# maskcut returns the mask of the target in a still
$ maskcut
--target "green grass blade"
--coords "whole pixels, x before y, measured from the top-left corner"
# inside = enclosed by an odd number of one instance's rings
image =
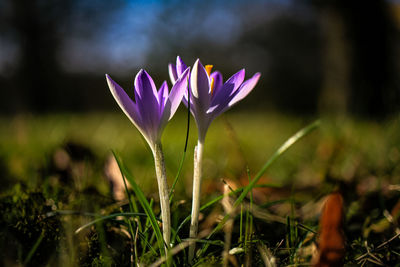
[[[157,239],[160,252],[161,255],[164,255],[164,242],[161,230],[157,222],[156,216],[155,215],[151,207],[144,194],[137,184],[136,183],[133,177],[118,158],[114,152],[113,153],[113,154],[115,158],[120,169],[122,175],[125,176],[131,185],[134,192],[144,210],[150,221],[150,223],[152,227]]]
[[[133,196],[132,195],[130,196],[131,200],[130,202],[132,203],[133,211],[130,212],[140,213],[139,212],[139,210],[135,200]],[[138,221],[136,222],[139,229],[139,231],[143,231],[143,229],[142,224],[140,220],[136,220]]]
[[[136,213],[124,212],[120,213],[116,213],[112,214],[99,218],[96,219],[78,228],[75,232],[76,235],[84,229],[101,221],[102,221],[115,218],[119,216],[128,217],[136,216],[140,216],[147,217],[147,214],[143,213]]]
[[[240,213],[239,228],[239,243],[240,245],[243,241],[243,205],[241,205],[240,209]]]
[[[31,259],[34,254],[41,243],[44,237],[44,231],[42,231],[39,237],[36,241],[35,243],[29,252],[24,262],[24,265],[26,265]]]
[[[246,187],[239,197],[235,202],[234,206],[237,207],[243,200],[250,191],[256,184],[261,177],[270,166],[285,152],[294,144],[302,138],[314,130],[320,125],[320,121],[318,120],[305,127],[299,131],[294,135],[291,137],[280,147],[278,149],[272,156],[263,166],[261,169]]]
[[[127,194],[127,196],[129,203],[130,212],[132,212],[133,214],[134,210],[133,205],[129,191],[127,186],[126,179],[124,175],[121,175],[123,182],[126,194]]]
[[[149,234],[147,230],[151,227],[150,222],[149,216],[148,218],[147,216],[146,221],[144,227],[144,234],[146,238],[146,241],[149,240]],[[153,201],[154,203],[153,199],[150,199],[150,200],[149,204],[151,209],[153,208]],[[154,236],[154,232],[153,230],[152,235],[150,239],[150,242],[152,242]],[[142,256],[145,254],[146,250],[144,249],[146,249],[143,245]]]
[[[185,159],[186,153],[186,148],[185,146],[185,151],[183,153],[180,164],[178,170],[178,171],[174,180],[173,184],[172,184],[169,196],[171,202],[174,194],[174,190],[180,176],[183,165]],[[185,138],[188,138],[188,134],[187,137]]]
[[[180,164],[178,171],[171,188],[170,193],[170,197],[169,195],[170,201],[171,201],[173,197],[175,187],[180,175],[183,165],[186,154],[189,136],[190,130],[190,91],[188,86],[188,93],[189,97],[188,100],[187,119],[187,126],[185,142],[184,149]]]
[[[123,182],[125,190],[129,203],[130,212],[133,213],[135,212],[132,201],[127,185],[126,180],[124,175],[121,175]],[[131,245],[136,247],[136,242],[134,241],[135,237],[135,235],[133,229],[132,223],[130,219],[131,218],[126,218],[126,220],[128,224],[129,227],[128,228],[131,235]],[[135,261],[137,262],[137,253],[134,253],[134,251],[132,248],[132,257],[135,257]],[[133,266],[133,262],[131,262],[131,266]],[[122,207],[121,210],[122,212]],[[140,224],[140,221],[139,222]]]
[[[250,190],[250,208],[246,210],[246,218],[245,237],[245,245],[244,243],[245,255],[249,248],[250,249],[248,244],[250,244],[252,240],[253,226],[253,217],[252,213],[253,199],[253,192],[254,191]],[[250,171],[247,167],[247,173],[249,184],[251,183]]]
[[[238,207],[242,202],[247,195],[255,186],[258,181],[268,168],[285,152],[294,144],[302,138],[314,130],[320,125],[320,121],[317,120],[305,127],[300,130],[292,136],[284,143],[278,148],[268,161],[264,164],[260,170],[247,186],[243,188],[243,191],[235,202],[234,204],[234,208]],[[221,221],[208,236],[207,239],[208,239],[217,232],[220,231],[225,223],[229,218],[229,214],[224,217]],[[202,255],[208,247],[207,243],[200,251],[200,255]]]
[[[95,213],[85,212],[73,210],[54,210],[56,211],[47,212],[45,215],[47,218],[60,215],[75,215],[93,217],[97,217],[102,215]]]
[[[200,211],[202,211],[207,208],[218,202],[222,200],[223,196],[224,195],[221,195],[217,197],[208,202],[202,206],[200,207]],[[184,219],[178,227],[176,231],[173,235],[173,236],[172,240],[174,241],[176,237],[176,236],[183,226],[190,221],[191,217],[191,214]],[[230,196],[235,194],[243,190],[243,188],[240,188],[236,190],[229,193]]]
[[[259,206],[261,208],[266,209],[270,207],[275,205],[280,204],[287,202],[290,202],[290,199],[282,199],[278,200],[272,201],[266,203]]]
[[[153,254],[157,254],[157,253],[148,241],[148,237],[139,231],[138,234],[138,235],[141,239],[142,240],[143,240],[145,246],[149,248]],[[144,252],[142,255],[143,257]],[[142,249],[145,250],[145,248]]]
[[[224,241],[220,240],[215,240],[199,239],[185,239],[182,241],[193,241],[197,243],[206,243],[204,244],[214,245],[222,247],[224,246]]]

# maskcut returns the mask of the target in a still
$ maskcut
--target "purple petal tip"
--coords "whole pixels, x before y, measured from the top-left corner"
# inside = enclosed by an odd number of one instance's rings
[[[254,74],[253,77],[258,80],[260,78],[261,74],[262,73],[258,72]]]
[[[135,81],[140,79],[141,80],[145,78],[146,77],[150,77],[150,76],[144,69],[140,69],[135,78]]]

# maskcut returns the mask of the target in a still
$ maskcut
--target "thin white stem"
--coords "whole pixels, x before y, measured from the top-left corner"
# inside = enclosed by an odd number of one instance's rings
[[[162,151],[162,147],[160,143],[156,143],[154,147],[153,152],[156,173],[158,185],[160,202],[161,210],[161,216],[163,227],[162,226],[163,231],[163,235],[164,241],[167,245],[166,254],[170,246],[171,226],[170,215],[169,192],[167,181],[163,152]]]
[[[197,146],[195,147],[194,156],[194,167],[193,184],[192,203],[192,207],[191,220],[189,238],[196,238],[198,231],[198,225],[200,205],[201,180],[202,178],[202,159],[203,155],[204,143],[199,139]],[[195,241],[189,247],[189,262],[193,261],[194,256],[195,246]]]

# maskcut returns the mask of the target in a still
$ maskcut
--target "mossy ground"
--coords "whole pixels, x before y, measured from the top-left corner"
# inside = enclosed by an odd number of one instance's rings
[[[154,212],[158,212],[157,193],[151,154],[136,130],[122,114],[59,114],[43,116],[22,115],[11,118],[0,118],[0,250],[3,254],[0,261],[3,266],[130,266],[134,249],[128,229],[128,221],[123,218],[102,221],[75,234],[75,230],[86,223],[108,214],[129,211],[128,201],[124,198],[117,199],[109,176],[113,167],[109,164],[112,150],[118,153],[147,197],[154,200]],[[337,188],[342,192],[345,204],[345,223],[346,249],[345,264],[350,266],[359,264],[371,265],[380,263],[394,267],[400,260],[400,241],[398,237],[388,243],[383,243],[398,234],[400,202],[400,119],[395,117],[381,122],[342,118],[321,118],[321,127],[298,142],[264,174],[259,183],[275,187],[259,187],[253,190],[252,216],[246,214],[246,204],[235,214],[231,248],[242,248],[230,260],[239,264],[251,262],[252,266],[263,265],[260,252],[260,244],[264,245],[277,260],[279,266],[310,263],[316,236],[311,230],[318,233],[318,218],[323,197]],[[294,133],[314,119],[274,114],[231,112],[214,121],[206,138],[202,204],[221,194],[224,183],[240,187],[248,182],[248,172],[252,178],[278,147]],[[175,229],[190,212],[191,184],[193,148],[196,142],[196,129],[192,119],[188,150],[172,206],[172,221]],[[186,116],[183,110],[169,124],[163,136],[163,143],[170,185],[176,175],[183,152],[186,130]],[[224,212],[219,202],[202,212],[201,230],[211,230]],[[216,241],[199,260],[199,265],[221,265],[222,246]],[[152,262],[159,258],[138,242],[136,249],[140,262]],[[174,256],[176,266],[186,264],[184,251]],[[223,243],[225,234],[222,230],[211,239]],[[180,234],[183,239],[188,231],[186,225]],[[264,214],[277,216],[267,218]],[[145,218],[141,218],[141,223],[145,224]],[[244,236],[246,228],[249,235]]]

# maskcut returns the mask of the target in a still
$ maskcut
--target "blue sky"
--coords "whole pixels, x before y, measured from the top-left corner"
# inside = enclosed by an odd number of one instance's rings
[[[184,39],[182,42],[192,38],[204,38],[212,42],[228,42],[237,35],[240,26],[238,19],[233,13],[232,6],[224,6],[224,2],[220,1],[206,6],[205,16],[199,19],[194,17],[199,13],[189,1],[178,5],[180,10],[172,9],[168,19],[171,25],[161,25],[160,29],[154,28],[163,23],[160,18],[165,9],[170,7],[175,2],[151,1],[128,1],[119,9],[106,15],[99,31],[89,38],[72,33],[66,38],[60,54],[62,64],[65,69],[71,72],[98,72],[98,66],[105,66],[110,69],[128,69],[142,66],[146,61],[146,57],[151,51],[153,42],[165,42],[157,36],[157,30],[162,31],[161,36],[169,33]],[[185,32],[181,34],[174,33],[175,28],[182,28],[182,24],[186,24]],[[201,21],[201,24],[189,25],[192,21]],[[75,62],[80,62],[78,69]]]
[[[164,45],[162,37],[169,33],[176,38],[182,38],[182,43],[198,38],[211,42],[223,44],[234,41],[241,31],[243,16],[238,15],[241,11],[238,6],[244,3],[240,1],[161,1],[126,1],[120,0],[119,5],[111,6],[108,1],[92,0],[82,0],[75,3],[65,23],[60,23],[61,45],[57,56],[64,70],[74,73],[86,72],[93,73],[103,72],[110,69],[117,70],[121,73],[128,72],[133,68],[137,68],[146,63],[147,56],[152,52],[153,44]],[[18,41],[6,37],[0,33],[0,75],[6,75],[12,71],[18,61]],[[265,8],[264,15],[268,15],[272,10],[290,5],[292,1],[286,0],[264,1],[251,0],[246,2],[247,13],[254,5],[256,14],[260,7]],[[170,24],[164,25],[162,19],[166,15]],[[175,33],[176,29],[181,29],[183,33]],[[250,15],[249,20],[253,19]]]

